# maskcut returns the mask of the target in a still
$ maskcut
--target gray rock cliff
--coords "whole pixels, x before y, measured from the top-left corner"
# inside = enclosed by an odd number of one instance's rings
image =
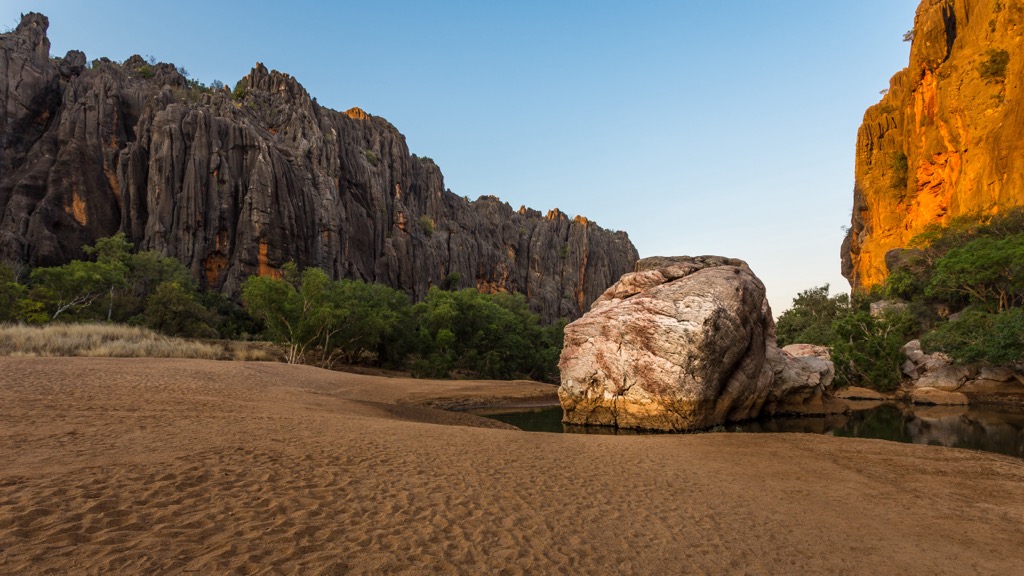
[[[404,138],[389,122],[355,108],[343,113],[320,106],[293,77],[257,65],[234,91],[204,89],[191,83],[171,64],[151,63],[135,56],[120,64],[101,58],[87,67],[85,55],[77,51],[50,59],[46,16],[28,13],[16,30],[0,37],[0,257],[40,265],[57,265],[82,256],[81,247],[122,230],[140,249],[153,249],[184,263],[204,287],[233,294],[250,274],[274,274],[288,261],[325,268],[333,277],[382,282],[422,299],[430,286],[457,279],[455,286],[523,293],[544,319],[575,318],[638,259],[626,233],[607,231],[582,217],[570,218],[556,209],[545,214],[525,208],[516,210],[492,196],[469,201],[446,190],[440,169],[433,161],[410,154]]]

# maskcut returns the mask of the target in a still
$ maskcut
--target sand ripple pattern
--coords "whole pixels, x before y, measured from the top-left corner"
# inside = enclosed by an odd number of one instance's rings
[[[476,417],[402,406],[402,397],[424,398],[424,382],[356,376],[275,364],[169,360],[10,358],[0,363],[0,574],[547,574],[1024,573],[1024,464],[1016,459],[949,449],[799,435],[714,435],[614,437],[540,434],[475,427]]]

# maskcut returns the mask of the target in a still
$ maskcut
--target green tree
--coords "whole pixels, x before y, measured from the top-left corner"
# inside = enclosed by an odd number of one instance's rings
[[[327,297],[330,281],[324,271],[317,268],[308,268],[300,274],[294,262],[284,266],[284,278],[275,278],[263,276],[251,276],[242,285],[242,299],[250,315],[262,321],[270,339],[288,345],[287,363],[300,363],[308,349],[320,342],[335,316]]]
[[[961,301],[990,308],[1000,312],[1024,304],[1024,235],[1015,235],[1004,238],[981,237],[970,241],[963,246],[951,249],[936,263],[931,281],[926,290],[927,295],[957,303]]]
[[[128,262],[134,245],[127,241],[124,232],[119,232],[112,236],[97,240],[93,246],[84,246],[83,251],[88,255],[96,257],[96,268],[102,276],[106,285],[108,295],[107,302],[106,320],[109,322],[113,320],[113,313],[115,297],[128,286],[128,277],[129,273]]]
[[[453,371],[468,372],[485,378],[508,378],[527,377],[547,381],[554,377],[558,354],[561,348],[561,323],[547,328],[540,325],[539,317],[531,312],[523,296],[504,293],[484,295],[473,289],[445,291],[435,287],[430,290],[425,300],[414,307],[414,320],[417,326],[419,358],[411,365],[415,374],[432,377],[448,377]]]
[[[212,313],[197,301],[194,291],[174,281],[169,281],[160,284],[148,298],[143,318],[146,326],[162,333],[172,336],[200,338],[214,338],[218,336],[218,332],[213,326],[215,319]]]
[[[365,356],[375,354],[384,340],[402,321],[410,305],[408,297],[405,293],[380,284],[372,284],[354,280],[340,280],[332,283],[326,295],[329,321],[322,334],[320,345],[321,365],[332,366],[337,355],[346,363],[355,363]]]
[[[9,322],[17,320],[22,316],[22,305],[26,291],[25,287],[17,282],[14,271],[5,263],[0,263],[0,322]]]
[[[776,325],[777,339],[780,346],[798,343],[822,345],[831,345],[833,336],[832,324],[839,316],[850,309],[849,295],[843,294],[829,297],[829,284],[818,287],[814,287],[801,292],[794,298],[792,307],[781,314]]]
[[[957,364],[1013,365],[1020,367],[1024,364],[1024,309],[1019,307],[1010,309],[1000,313],[993,313],[977,308],[972,307],[963,311],[958,318],[942,324],[921,338],[923,348],[929,352],[938,351],[948,353]]]
[[[919,327],[914,317],[906,310],[889,310],[877,318],[861,308],[841,315],[833,323],[833,335],[831,346],[837,381],[843,385],[855,385],[871,387],[884,391],[895,389],[902,379],[901,366],[905,358],[901,348],[918,333]]]
[[[75,316],[86,310],[99,298],[105,295],[111,282],[107,269],[97,262],[76,261],[58,267],[38,268],[32,271],[30,278],[33,283],[31,297],[42,303],[51,320],[55,320],[63,314]]]

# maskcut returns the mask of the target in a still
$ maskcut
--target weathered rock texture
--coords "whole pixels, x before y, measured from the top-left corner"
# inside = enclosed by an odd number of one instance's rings
[[[182,261],[205,287],[233,294],[250,274],[274,274],[286,261],[325,268],[331,275],[385,283],[421,298],[431,286],[458,277],[457,286],[524,293],[543,318],[576,317],[638,258],[626,233],[606,231],[581,216],[571,219],[556,209],[545,214],[525,208],[516,211],[492,196],[471,202],[446,190],[440,169],[431,160],[410,154],[403,136],[388,122],[356,108],[342,113],[319,106],[294,78],[258,65],[241,82],[237,97],[227,90],[203,90],[191,85],[171,64],[150,64],[136,55],[120,65],[102,58],[87,68],[85,54],[75,51],[51,60],[45,16],[28,13],[15,31],[0,38],[0,257],[53,266],[81,256],[81,247],[122,230],[140,249],[152,249]]]
[[[919,387],[909,391],[907,397],[912,403],[916,404],[950,406],[964,406],[969,404],[968,398],[964,393],[943,390],[929,387]]]
[[[992,367],[960,366],[954,365],[950,357],[944,353],[938,352],[927,354],[923,352],[920,341],[914,340],[902,347],[907,359],[902,365],[901,370],[906,378],[900,391],[907,400],[917,402],[919,398],[930,399],[942,396],[931,391],[955,393],[955,403],[959,403],[962,395],[976,403],[998,403],[1019,405],[1024,404],[1024,376],[1007,367]]]
[[[928,354],[924,353],[919,340],[913,340],[905,345],[902,349],[907,359],[901,367],[901,371],[908,379],[905,383],[906,387],[913,388],[931,388],[947,391],[954,391],[963,386],[968,380],[972,380],[976,372],[976,369],[960,366],[954,366],[950,357],[944,353],[938,352]]]
[[[661,430],[692,430],[756,417],[764,412],[826,413],[833,370],[831,362],[815,357],[797,357],[776,349],[774,325],[763,285],[743,261],[715,256],[650,258],[638,262],[633,273],[625,275],[595,302],[589,312],[566,328],[564,346],[559,365],[561,376],[559,395],[567,423]]]
[[[761,413],[770,414],[817,415],[844,412],[847,408],[846,403],[836,399],[832,392],[832,384],[835,374],[834,364],[830,361],[830,353],[827,347],[802,344],[793,344],[778,350],[773,341],[769,341],[766,350],[766,360],[773,373],[773,381]]]
[[[909,66],[893,76],[887,93],[878,104],[868,109],[858,135],[852,226],[842,248],[843,272],[854,288],[876,285],[887,277],[886,252],[907,246],[909,240],[933,223],[943,225],[957,215],[992,212],[1024,204],[1024,4],[1021,0],[924,0],[917,11]],[[1003,77],[991,74],[999,67],[984,69],[981,65],[1004,50],[1008,59]]]

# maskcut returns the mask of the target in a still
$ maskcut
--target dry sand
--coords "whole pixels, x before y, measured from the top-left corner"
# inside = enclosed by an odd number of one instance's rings
[[[278,364],[180,360],[0,358],[0,574],[608,574],[1024,574],[1024,460],[953,449],[811,435],[717,434],[670,436],[598,436],[535,433],[472,426],[491,423],[478,417],[407,405],[436,399],[534,398],[551,390],[532,383],[435,382],[353,375]]]

